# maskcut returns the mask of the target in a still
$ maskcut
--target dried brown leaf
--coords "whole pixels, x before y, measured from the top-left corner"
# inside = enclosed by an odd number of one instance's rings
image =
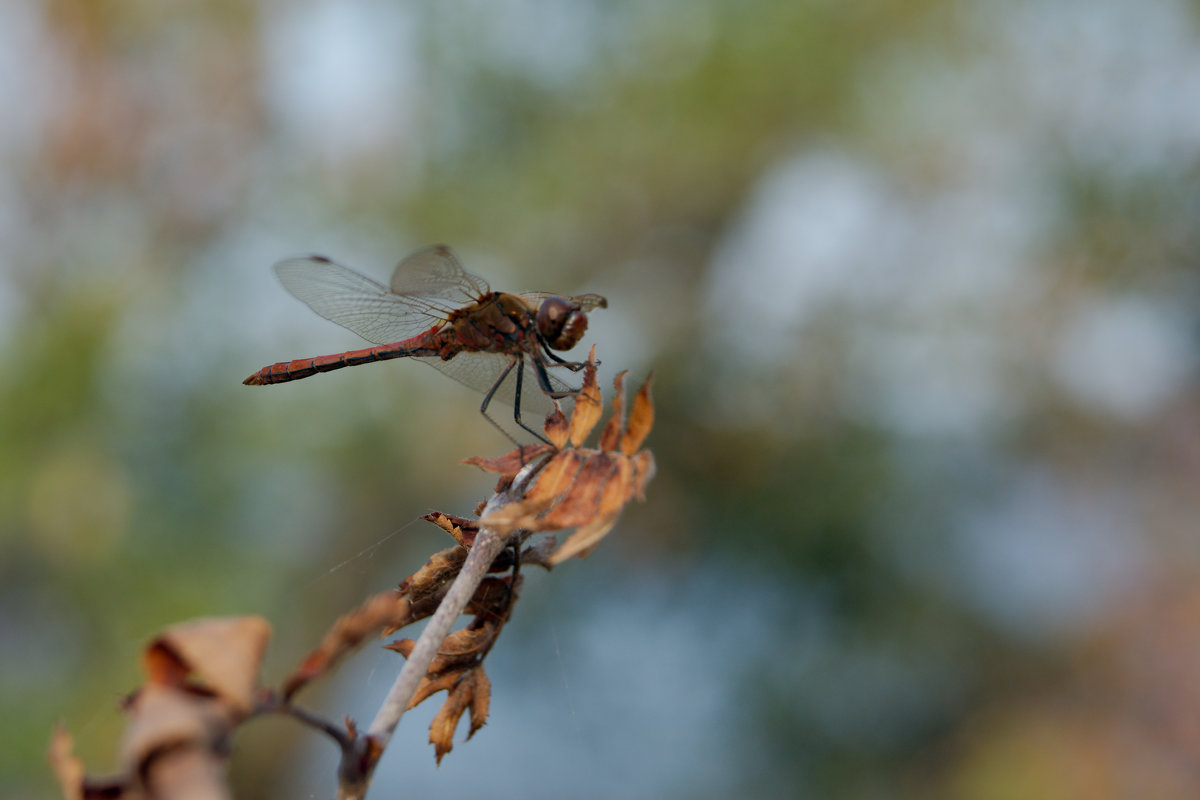
[[[153,640],[143,653],[143,662],[149,684],[179,686],[190,676],[206,689],[218,694],[241,713],[248,713],[254,703],[262,660],[271,632],[269,622],[258,616],[201,619],[172,626]]]
[[[644,500],[644,488],[655,472],[653,457],[650,451],[644,450],[633,458],[616,457],[613,462],[617,469],[604,483],[595,504],[596,515],[594,519],[581,525],[548,559],[550,567],[572,557],[586,557],[611,530],[624,507],[633,497]],[[586,509],[588,500],[584,500],[577,510]],[[548,519],[547,526],[564,519]]]
[[[575,511],[586,514],[588,521],[572,522],[580,526],[550,558],[550,564],[555,565],[571,557],[584,557],[590,553],[615,524],[624,506],[636,490],[634,465],[629,459],[618,456],[610,458],[611,470],[594,484],[599,493],[586,492],[588,496]]]
[[[595,451],[589,451],[586,459],[569,491],[539,518],[535,530],[559,530],[587,523],[601,513],[599,501],[610,481],[620,474],[621,457]]]
[[[476,466],[485,471],[496,473],[511,479],[521,468],[542,456],[555,450],[554,446],[543,443],[531,445],[526,445],[497,458],[472,457],[464,460],[462,463]]]
[[[474,637],[465,637],[455,645],[462,652],[448,652],[441,649],[422,678],[408,705],[410,710],[436,692],[453,688],[462,674],[478,666],[478,656],[485,651],[494,639],[496,631],[493,625],[491,630],[485,631],[482,636],[477,633]],[[407,659],[416,645],[415,639],[401,639],[384,646],[385,649],[399,653]],[[447,642],[455,635],[447,636]]]
[[[416,644],[416,640],[408,638],[397,640],[383,646],[383,649],[391,650],[400,654],[407,659],[410,655]]]
[[[570,487],[583,460],[582,453],[574,448],[558,452],[538,474],[533,485],[521,500],[504,506],[480,520],[480,525],[491,528],[503,534],[520,529],[537,530],[534,519]]]
[[[468,740],[485,724],[489,715],[490,705],[491,683],[482,665],[473,671],[473,677],[474,683],[470,708],[470,729],[467,736]]]
[[[580,471],[586,464],[586,451],[568,449],[557,454],[538,475],[520,503],[512,504],[523,512],[519,524],[515,527],[539,530],[534,518],[544,513],[566,495],[578,481]]]
[[[622,436],[622,426],[624,422],[624,379],[629,371],[625,370],[617,374],[614,379],[614,390],[612,400],[612,412],[598,442],[598,448],[602,451],[616,450]]]
[[[428,617],[435,613],[437,609],[449,588],[449,584],[438,588],[431,593],[418,600],[412,601],[407,614],[392,622],[383,626],[380,635],[387,636],[402,628]]]
[[[485,624],[480,626],[469,626],[453,632],[444,639],[429,669],[432,674],[459,667],[480,655],[494,639],[497,627],[493,624]]]
[[[545,419],[544,430],[546,436],[556,449],[561,449],[566,446],[569,434],[569,423],[556,400],[554,411]]]
[[[462,714],[466,711],[469,704],[469,696],[464,692],[459,692],[452,689],[448,692],[448,697],[433,719],[430,726],[429,742],[435,746],[435,755],[436,761],[439,765],[443,757],[452,750],[454,734]]]
[[[155,640],[145,647],[142,653],[142,668],[147,680],[147,684],[166,686],[183,687],[187,685],[190,669],[177,652]]]
[[[579,471],[598,455],[597,451],[574,449],[560,450],[549,460],[536,476],[532,485],[520,500],[506,505],[479,521],[478,525],[492,528],[502,533],[507,533],[521,529],[539,532],[556,528],[545,524],[537,518],[554,504],[561,503],[568,492],[574,493],[584,477]]]
[[[160,752],[186,747],[197,747],[216,754],[222,747],[223,741],[240,718],[222,699],[200,695],[169,686],[147,684],[136,695],[126,709],[130,719],[121,748],[121,761],[130,766],[134,773],[141,773],[147,761]]]
[[[473,520],[435,511],[421,516],[420,519],[430,522],[448,533],[457,540],[458,535],[455,534],[455,529],[460,528],[473,522]]]
[[[457,576],[469,552],[461,545],[434,553],[419,570],[400,584],[399,593],[408,595],[413,602],[420,602],[448,584]],[[451,526],[461,533],[462,529],[457,526]]]
[[[430,728],[430,743],[435,746],[435,755],[439,765],[443,756],[451,751],[454,732],[464,712],[471,709],[471,727],[468,738],[486,722],[490,700],[490,682],[483,673],[482,667],[476,667],[463,674],[449,691],[447,699],[432,721]]]
[[[356,609],[340,617],[325,636],[316,650],[312,652],[284,683],[283,692],[284,699],[289,699],[302,687],[325,672],[343,655],[360,644],[366,637],[390,626],[402,626],[412,621],[413,605],[397,591],[392,590],[380,593],[368,599]]]
[[[194,747],[184,747],[167,751],[150,760],[140,772],[147,797],[180,800],[226,800],[232,797],[225,774],[225,758],[209,749]]]
[[[549,567],[568,558],[587,555],[612,528],[624,507],[634,498],[644,499],[645,488],[655,471],[653,456],[648,450],[638,450],[653,425],[654,413],[651,393],[652,377],[648,378],[637,394],[627,422],[623,419],[625,371],[615,377],[612,415],[600,436],[599,450],[575,448],[559,451],[547,462],[523,497],[479,522],[504,533],[520,530],[536,533],[577,528],[560,548],[545,556],[543,565]],[[595,390],[594,369],[590,374],[571,422],[571,441],[577,446],[595,424],[594,408],[586,398],[599,398],[598,390],[589,395],[588,388]]]
[[[508,579],[493,577],[489,577],[480,582],[463,612],[490,620],[502,620],[507,618],[507,614],[513,598],[513,591]]]
[[[556,565],[572,557],[586,557],[610,531],[615,526],[616,516],[610,516],[596,519],[585,525],[580,526],[573,532],[556,552],[550,556],[550,565]]]
[[[609,474],[607,481],[601,490],[597,506],[598,515],[604,517],[610,516],[615,519],[621,512],[624,507],[635,494],[638,488],[635,464],[630,458],[614,457],[614,471]]]
[[[596,381],[595,350],[594,344],[589,354],[583,385],[579,393],[575,395],[570,423],[569,442],[577,447],[582,445],[602,415],[602,407],[601,394]]]
[[[421,516],[421,518],[434,524],[451,535],[458,544],[468,548],[472,546],[477,535],[479,526],[478,520],[465,518],[440,512],[434,512]]]
[[[451,633],[443,642],[428,669],[428,674],[438,674],[456,669],[475,662],[481,656],[485,654],[495,639],[499,627],[493,623],[487,623],[477,628],[470,626]]]
[[[654,407],[651,392],[653,372],[648,377],[635,397],[633,403],[625,433],[621,441],[620,451],[628,456],[632,456],[641,446],[653,426],[654,420]]]
[[[452,691],[457,684],[464,672],[463,670],[454,670],[431,676],[426,676],[422,679],[407,708],[411,709],[430,697],[440,691]]]
[[[554,500],[568,490],[575,480],[584,460],[581,450],[569,449],[557,453],[537,475],[534,482],[525,495],[523,502],[532,507],[539,507]]]

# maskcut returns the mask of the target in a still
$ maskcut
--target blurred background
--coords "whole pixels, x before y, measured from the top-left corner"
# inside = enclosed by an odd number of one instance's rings
[[[542,798],[1180,798],[1200,795],[1200,403],[1200,5],[1182,0],[605,2],[88,2],[1,0],[0,74],[0,788],[7,798],[54,796],[43,753],[55,720],[65,720],[94,773],[112,769],[122,724],[116,701],[139,682],[139,648],[163,625],[197,616],[262,613],[276,628],[265,679],[276,684],[339,613],[406,576],[449,541],[415,517],[432,509],[468,515],[494,481],[457,461],[510,447],[477,413],[479,396],[419,365],[392,361],[276,387],[241,386],[263,364],[366,345],[288,296],[268,268],[284,256],[319,251],[384,280],[399,257],[428,243],[447,242],[496,288],[605,293],[611,306],[591,316],[606,386],[617,369],[656,374],[658,477],[593,557],[529,579],[515,618],[486,663],[495,688],[489,725],[435,768],[426,728],[440,699],[407,716],[380,769],[375,795]],[[287,720],[262,720],[239,733],[231,771],[240,797],[329,797],[335,749]],[[303,701],[330,716],[370,720],[401,659],[371,646]]]

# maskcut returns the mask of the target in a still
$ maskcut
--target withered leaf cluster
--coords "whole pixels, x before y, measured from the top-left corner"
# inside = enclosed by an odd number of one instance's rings
[[[539,447],[539,452],[550,450],[535,479],[520,499],[480,519],[477,524],[505,534],[532,534],[576,528],[567,540],[547,557],[550,565],[589,554],[614,526],[622,510],[633,498],[644,499],[644,489],[656,471],[651,451],[640,449],[653,424],[653,406],[648,379],[636,396],[627,422],[624,413],[624,371],[614,379],[613,412],[594,450],[581,447],[601,417],[601,397],[596,381],[594,362],[590,357],[584,383],[569,421],[559,410],[546,419],[545,432],[552,445]],[[510,485],[529,457],[528,449],[519,449],[499,459],[471,459],[467,462],[501,475],[499,491]]]
[[[445,639],[408,705],[411,709],[439,691],[446,691],[448,697],[430,725],[430,743],[435,746],[435,756],[439,764],[443,756],[452,749],[453,736],[461,717],[466,711],[470,710],[470,727],[467,738],[473,736],[486,722],[490,702],[491,684],[482,665],[483,658],[494,642],[500,627],[496,622],[485,622],[476,627],[474,624],[453,633]],[[402,639],[385,646],[407,658],[417,643],[411,639]]]
[[[649,379],[636,396],[627,422],[624,412],[624,371],[614,381],[613,414],[601,433],[597,448],[582,447],[602,416],[602,401],[597,383],[593,351],[570,419],[558,410],[547,419],[544,430],[550,443],[520,448],[498,458],[472,458],[466,462],[500,475],[497,493],[510,491],[519,474],[529,466],[537,475],[501,508],[475,521],[437,512],[423,517],[452,536],[459,546],[440,552],[400,587],[415,601],[438,594],[455,578],[482,527],[489,528],[514,545],[491,564],[491,571],[502,571],[513,565],[537,565],[547,569],[571,557],[588,555],[612,528],[624,507],[633,497],[644,498],[644,488],[655,472],[652,454],[640,448],[654,421]],[[486,721],[491,685],[481,663],[511,611],[520,587],[520,576],[513,575],[502,606],[489,608],[477,593],[467,611],[477,614],[471,625],[447,637],[409,704],[410,709],[438,691],[447,691],[447,698],[431,725],[430,736],[438,761],[452,749],[452,737],[462,715],[470,710],[469,739]],[[572,529],[576,529],[560,547],[552,537],[521,550],[524,541],[534,534]],[[388,646],[407,657],[416,643],[406,638]],[[488,579],[479,586],[482,590],[497,579]]]
[[[87,777],[68,733],[57,730],[48,755],[67,798],[228,798],[225,768],[231,734],[242,722],[262,713],[284,713],[334,738],[343,751],[338,793],[347,797],[362,797],[389,734],[360,735],[352,719],[337,725],[295,705],[296,694],[369,638],[393,632],[434,614],[459,576],[482,531],[497,545],[479,551],[486,559],[503,547],[489,565],[480,561],[459,602],[446,608],[474,616],[466,626],[445,636],[407,703],[409,709],[443,690],[447,697],[431,725],[430,736],[438,762],[451,750],[454,733],[464,714],[469,718],[468,739],[487,722],[492,686],[482,664],[509,619],[521,591],[523,566],[550,568],[569,558],[586,556],[613,527],[623,508],[634,498],[641,499],[654,471],[653,456],[641,446],[654,422],[649,379],[637,394],[625,419],[624,372],[615,378],[612,415],[592,449],[583,446],[603,415],[592,352],[570,418],[557,409],[545,422],[546,443],[522,447],[496,459],[474,458],[466,462],[501,476],[490,510],[477,520],[436,512],[423,517],[450,535],[456,544],[435,554],[396,589],[378,593],[338,619],[315,648],[284,681],[278,691],[260,686],[259,671],[271,628],[256,616],[200,620],[171,627],[154,639],[143,652],[144,683],[122,705],[130,720],[120,752],[119,772],[108,778]],[[418,643],[402,638],[385,646],[408,659]],[[552,535],[527,543],[533,535],[574,529],[561,545]],[[483,571],[508,575],[480,577]]]

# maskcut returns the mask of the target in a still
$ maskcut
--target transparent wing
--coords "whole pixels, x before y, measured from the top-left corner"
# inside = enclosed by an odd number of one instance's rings
[[[287,290],[321,316],[346,328],[373,343],[386,344],[409,338],[447,321],[448,312],[454,307],[439,298],[397,294],[374,280],[321,255],[283,260],[274,266],[274,271]]]
[[[449,360],[434,358],[422,358],[418,359],[465,385],[481,393],[488,392],[515,358],[511,355],[482,352],[465,352]],[[520,406],[523,421],[531,427],[538,428],[541,422],[553,409],[553,400],[542,391],[532,364],[525,358],[522,366],[524,370]],[[494,395],[489,415],[498,421],[503,421],[505,414],[497,414],[494,407],[497,403],[513,408],[516,393],[517,377],[515,368],[506,377]],[[578,387],[570,386],[556,376],[554,368],[549,368],[548,373],[551,385],[556,392],[572,392]]]
[[[449,300],[460,306],[474,301],[490,291],[487,282],[465,270],[452,250],[447,245],[435,245],[420,250],[405,258],[397,265],[390,282],[391,292],[400,295],[410,295]]]
[[[585,312],[589,312],[597,308],[607,308],[607,301],[605,297],[592,293],[573,296],[564,296],[569,300],[579,303]],[[545,298],[557,295],[547,292],[527,292],[519,295],[531,303],[532,307],[536,309]]]

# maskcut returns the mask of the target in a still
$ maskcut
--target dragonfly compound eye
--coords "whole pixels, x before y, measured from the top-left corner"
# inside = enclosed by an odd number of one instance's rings
[[[569,350],[577,344],[586,331],[588,323],[587,317],[578,303],[569,301],[563,297],[551,296],[542,301],[537,313],[537,324],[539,332],[551,348],[557,350]]]

